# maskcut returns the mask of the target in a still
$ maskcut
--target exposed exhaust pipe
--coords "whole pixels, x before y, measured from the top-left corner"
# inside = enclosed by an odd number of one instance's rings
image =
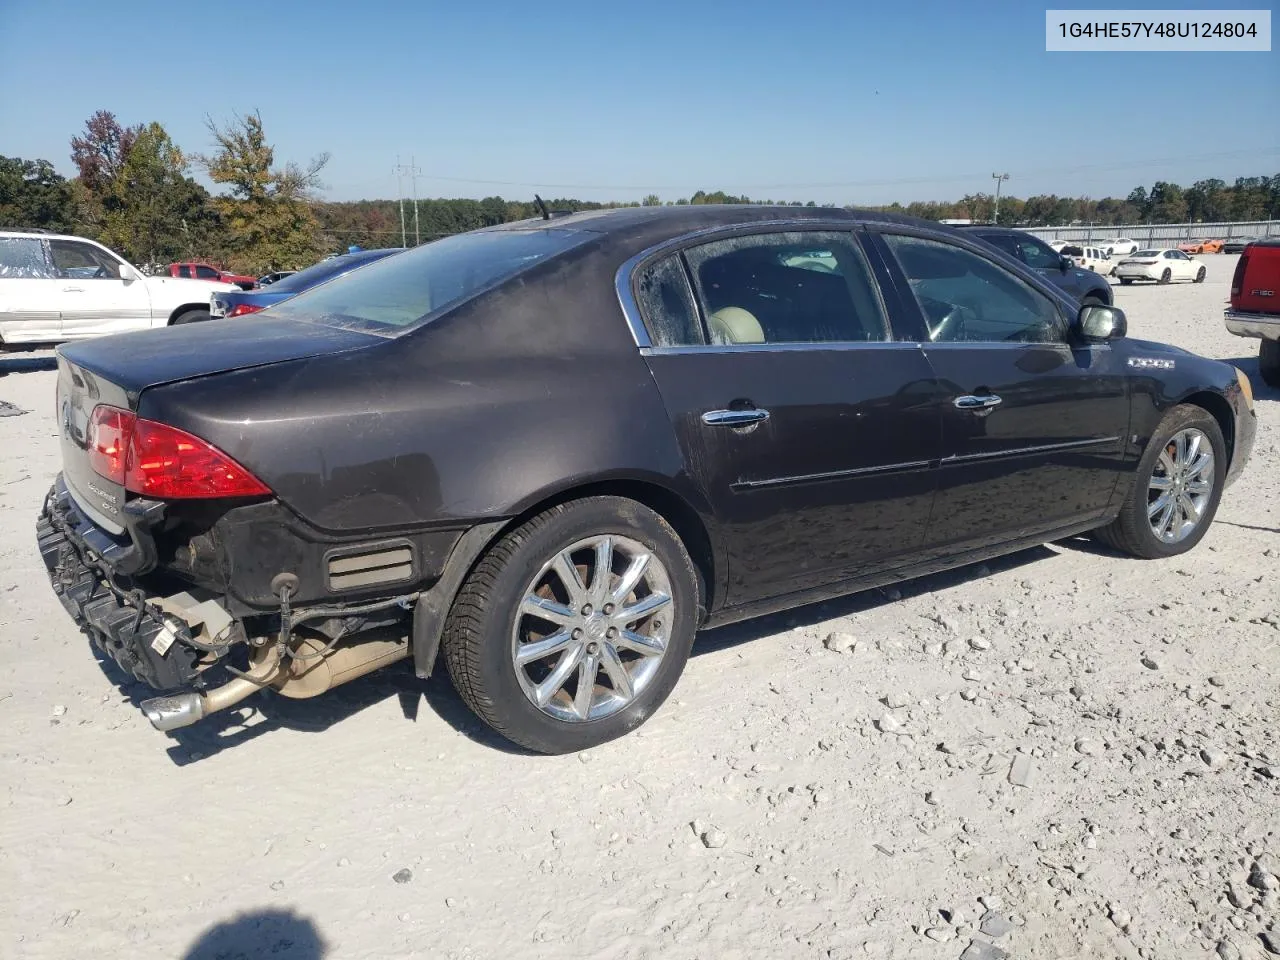
[[[155,730],[168,731],[194,724],[210,714],[233,706],[272,682],[281,672],[278,652],[274,646],[262,649],[261,657],[244,677],[238,677],[219,687],[203,692],[188,692],[149,699],[139,705]]]
[[[328,690],[409,656],[410,646],[405,637],[372,639],[326,652],[323,644],[312,638],[299,639],[292,648],[298,657],[288,659],[287,667],[281,664],[276,646],[272,645],[259,651],[262,657],[244,677],[238,677],[219,687],[201,693],[191,692],[153,698],[143,702],[140,707],[156,730],[167,731],[191,725],[211,714],[235,705],[267,686],[284,696],[298,699],[318,696]]]

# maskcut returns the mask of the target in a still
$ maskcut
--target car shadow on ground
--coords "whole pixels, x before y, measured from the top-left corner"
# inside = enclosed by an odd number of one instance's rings
[[[281,729],[305,732],[322,732],[369,707],[396,696],[405,720],[416,721],[424,703],[452,728],[477,744],[510,754],[529,755],[527,751],[495,733],[471,712],[454,688],[442,661],[437,662],[431,677],[423,681],[415,676],[411,661],[404,660],[311,699],[292,699],[270,693],[255,694],[235,707],[213,714],[193,725],[168,732],[168,754],[174,765],[186,766]],[[852,616],[898,602],[902,598],[926,594],[980,580],[992,574],[1011,571],[1055,555],[1048,546],[1037,546],[1003,557],[900,583],[895,586],[870,590],[703,632],[697,636],[692,654],[695,658],[713,654],[790,629],[816,625],[836,618]],[[140,702],[156,695],[154,690],[126,674],[109,658],[93,649],[102,670],[141,717]]]
[[[1240,369],[1250,380],[1255,400],[1261,400],[1280,401],[1280,388],[1268,386],[1263,380],[1259,370],[1259,356],[1230,358],[1224,361]]]
[[[16,356],[0,354],[0,379],[11,373],[25,373],[56,370],[56,357],[51,355],[45,356]]]
[[[182,955],[182,960],[236,960],[263,957],[279,957],[283,960],[321,960],[329,953],[329,946],[312,920],[289,909],[260,909],[238,914],[209,928],[200,935]]]
[[[868,590],[701,632],[691,654],[696,657],[715,653],[790,629],[809,627],[838,618],[849,617],[898,602],[905,598],[932,593],[982,579],[995,573],[1010,571],[1056,555],[1048,546],[1037,546],[990,560],[897,583],[891,586]]]

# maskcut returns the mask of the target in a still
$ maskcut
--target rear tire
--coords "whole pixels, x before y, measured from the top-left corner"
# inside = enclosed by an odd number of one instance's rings
[[[1280,341],[1261,340],[1259,352],[1259,368],[1260,376],[1267,385],[1274,388],[1280,388]]]
[[[695,568],[679,537],[660,515],[635,501],[614,497],[592,497],[549,508],[500,538],[479,561],[459,591],[444,629],[443,649],[451,678],[464,701],[492,730],[539,754],[561,754],[590,748],[629,733],[654,713],[673,689],[685,665],[698,624],[699,592]],[[656,598],[655,612],[624,624],[615,614]],[[623,597],[614,594],[643,553],[648,555],[635,586]],[[596,571],[605,537],[609,544],[610,565],[597,593]],[[550,644],[546,654],[527,658],[531,644]],[[593,682],[584,695],[579,681],[589,677]],[[529,610],[546,609],[555,620]]]
[[[1219,503],[1227,466],[1226,448],[1218,422],[1205,409],[1192,405],[1180,405],[1169,411],[1155,430],[1135,472],[1128,481],[1129,487],[1119,514],[1110,524],[1095,531],[1096,538],[1117,550],[1144,559],[1168,558],[1189,551],[1202,539],[1213,520]],[[1212,485],[1199,505],[1199,515],[1191,528],[1182,530],[1177,539],[1161,538],[1153,527],[1166,514],[1157,505],[1158,501],[1171,502],[1170,533],[1184,527],[1187,519],[1182,509],[1184,491],[1187,501],[1202,494],[1196,483],[1209,478]],[[1198,472],[1181,472],[1177,467],[1176,438],[1199,435],[1202,453],[1204,441],[1208,443],[1214,460]],[[1178,476],[1183,476],[1185,486],[1177,486]]]
[[[1172,278],[1171,269],[1169,268],[1165,268],[1157,282],[1162,285],[1170,283]]]
[[[172,319],[170,325],[173,326],[191,323],[208,321],[211,315],[207,309],[201,309],[197,308],[183,312]]]
[[[1198,284],[1203,282],[1206,277],[1206,268],[1202,265],[1197,272],[1193,282]]]

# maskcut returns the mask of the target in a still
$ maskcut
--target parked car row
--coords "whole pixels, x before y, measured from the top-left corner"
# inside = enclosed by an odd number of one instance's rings
[[[674,690],[698,630],[1086,533],[1134,557],[1169,558],[1195,547],[1249,456],[1257,426],[1250,383],[1234,366],[1126,335],[1125,313],[1067,285],[1104,282],[1025,234],[842,210],[736,205],[625,208],[508,224],[447,238],[367,263],[251,316],[64,345],[56,353],[62,469],[41,510],[36,535],[54,592],[102,653],[158,692],[141,707],[158,730],[176,729],[262,694],[308,697],[402,659],[427,677],[441,655],[464,701],[497,732],[532,750],[556,754],[590,747],[635,730]]]

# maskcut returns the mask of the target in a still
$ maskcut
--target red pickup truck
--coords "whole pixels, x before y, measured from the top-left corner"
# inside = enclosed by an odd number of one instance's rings
[[[1252,242],[1246,246],[1237,264],[1231,286],[1230,306],[1225,315],[1226,328],[1234,335],[1260,338],[1259,371],[1264,382],[1273,387],[1280,387],[1280,237]]]
[[[257,282],[254,277],[233,274],[201,262],[184,262],[182,263],[169,263],[165,269],[165,275],[174,277],[198,279],[234,284],[246,290],[254,288]]]

